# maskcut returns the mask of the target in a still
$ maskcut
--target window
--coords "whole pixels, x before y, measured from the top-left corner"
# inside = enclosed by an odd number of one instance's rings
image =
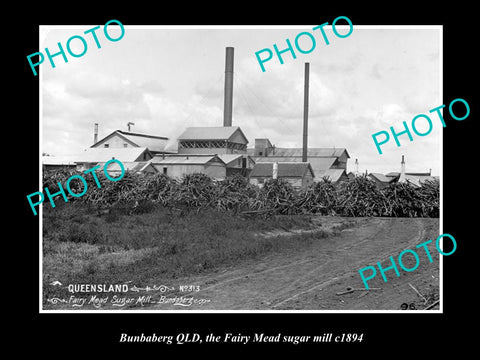
[[[168,168],[167,167],[163,167],[163,174],[166,175],[167,175],[167,172]]]
[[[128,147],[128,144],[126,143],[123,144],[125,149],[126,148]]]
[[[262,156],[263,154],[264,153],[260,151],[259,154],[259,156]]]
[[[109,148],[109,144],[107,143],[105,143],[104,146],[105,148]]]

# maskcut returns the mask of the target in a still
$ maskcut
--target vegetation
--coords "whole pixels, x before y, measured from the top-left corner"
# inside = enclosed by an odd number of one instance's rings
[[[337,185],[326,180],[314,184],[306,190],[298,191],[282,180],[267,181],[261,189],[248,183],[248,179],[238,176],[230,177],[222,181],[215,181],[203,174],[194,174],[177,181],[163,175],[135,175],[128,173],[118,182],[109,181],[98,171],[101,188],[97,187],[92,176],[84,176],[88,182],[88,191],[80,198],[69,196],[68,204],[59,196],[54,209],[47,201],[43,206],[43,299],[59,295],[69,296],[66,290],[47,285],[58,279],[64,284],[99,283],[120,283],[131,281],[138,285],[151,285],[151,279],[168,280],[217,269],[245,259],[250,259],[271,252],[290,251],[299,247],[307,247],[320,238],[328,236],[329,232],[320,227],[311,232],[296,233],[289,230],[314,228],[310,215],[371,216],[423,216],[438,217],[439,205],[439,182],[426,184],[418,189],[406,184],[396,184],[379,191],[368,178],[362,177]],[[58,182],[63,183],[76,172],[62,170],[44,173],[44,184],[52,193],[58,191]],[[286,230],[281,236],[259,236],[259,234],[280,229]],[[80,193],[83,189],[80,181],[71,181],[71,190]]]
[[[205,209],[200,213],[192,212],[182,213],[156,204],[147,212],[140,214],[131,214],[128,207],[114,207],[107,213],[99,214],[93,206],[80,202],[58,204],[56,208],[44,207],[43,216],[43,285],[45,299],[50,298],[55,290],[55,297],[61,295],[56,287],[48,286],[52,281],[59,280],[65,284],[88,283],[120,283],[131,281],[138,285],[150,284],[152,278],[167,280],[205,272],[246,259],[250,259],[269,252],[286,251],[311,244],[317,239],[329,235],[320,228],[313,233],[299,235],[275,236],[258,236],[280,228],[285,230],[312,227],[309,216],[273,216],[266,220],[260,217],[245,219],[226,212],[221,212],[211,209]],[[64,289],[64,296],[70,295]]]

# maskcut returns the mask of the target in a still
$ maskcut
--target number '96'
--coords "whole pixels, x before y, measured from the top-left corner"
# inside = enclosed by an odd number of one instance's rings
[[[335,336],[335,342],[361,342],[363,339],[363,332],[362,334],[358,334],[354,333],[353,334],[349,333],[343,333],[343,334]]]

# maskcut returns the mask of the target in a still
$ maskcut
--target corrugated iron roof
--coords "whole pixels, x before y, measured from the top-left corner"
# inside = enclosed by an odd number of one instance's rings
[[[226,164],[228,165],[230,163],[243,157],[243,155],[241,154],[218,154],[217,156]]]
[[[346,171],[343,169],[326,169],[328,170],[320,171],[316,172],[315,181],[317,181],[321,180],[325,177],[329,178],[329,180],[333,182],[337,182],[342,176],[344,173],[346,177]]]
[[[337,158],[335,157],[324,157],[326,158],[320,157],[322,158],[316,158],[312,159],[311,164],[315,171],[321,171],[330,169],[334,164],[337,160]]]
[[[164,151],[169,139],[167,137],[163,137],[145,134],[134,133],[117,130],[117,132],[121,134],[126,138],[140,147],[145,147],[152,151],[156,152],[160,152]]]
[[[116,135],[119,136],[129,142],[131,145],[141,147],[146,147],[150,150],[156,152],[161,152],[165,151],[165,148],[168,143],[169,138],[154,135],[137,133],[130,132],[119,130],[115,130],[115,131],[106,136],[91,146],[91,148],[95,148],[110,138]]]
[[[178,138],[178,140],[227,140],[231,138],[239,130],[247,143],[248,141],[246,137],[238,126],[226,127],[188,127]]]
[[[160,155],[157,155],[152,159],[152,163],[156,165],[162,165],[162,164],[166,165],[170,164],[171,165],[175,164],[194,165],[203,165],[215,160],[225,164],[219,156],[215,155],[201,155],[181,154],[183,155],[177,154],[179,155],[167,155],[164,157]]]
[[[317,158],[311,159],[310,164],[315,174],[319,173],[319,172],[327,170],[331,168],[337,159],[336,157],[326,157],[324,158]],[[302,157],[252,157],[256,163],[269,162],[276,161],[280,163],[285,162],[302,162]]]
[[[349,159],[350,158],[349,154],[345,148],[308,148],[307,153],[307,157],[333,157],[337,158],[343,155],[344,151]],[[275,155],[273,152],[269,153],[267,158],[270,157],[302,157],[303,149],[301,148],[275,148]],[[253,155],[254,149],[248,149],[249,153],[251,152]]]
[[[388,183],[393,182],[391,181],[395,180],[395,177],[389,176],[383,175],[385,174],[377,173],[369,173],[368,177],[369,176],[375,177],[378,181]]]
[[[407,172],[404,174],[408,175],[419,176],[431,176],[429,172],[423,173],[415,173]],[[385,176],[390,177],[395,177],[400,176],[400,172],[390,172],[386,174],[385,175]]]
[[[169,140],[169,138],[155,135],[138,133],[133,132],[129,132],[121,130],[116,130],[116,132],[118,132],[124,135],[128,136],[137,137],[150,138],[166,140]]]
[[[417,187],[419,187],[424,183],[428,181],[433,181],[438,180],[438,177],[421,175],[417,175],[405,174],[405,181]]]
[[[141,172],[145,170],[151,163],[151,161],[140,161],[136,162],[122,162],[123,168],[124,166],[125,171],[134,172]],[[110,163],[108,167],[108,171],[121,171],[120,165],[118,163],[114,162]],[[97,164],[99,165],[103,168],[106,162],[101,162]],[[156,168],[152,167],[153,169],[158,170]]]
[[[303,177],[310,170],[313,177],[314,175],[313,171],[309,163],[301,162],[290,162],[288,163],[284,162],[280,163],[279,161],[278,166],[278,177]],[[250,177],[273,177],[273,163],[260,162],[262,163],[256,163],[252,170]]]
[[[74,162],[76,156],[74,155],[62,155],[60,156],[42,156],[42,164],[45,165],[69,165],[74,166],[76,165],[75,160]]]
[[[82,163],[95,163],[106,162],[114,158],[119,160],[123,163],[134,162],[140,158],[146,151],[151,157],[151,155],[146,147],[131,147],[129,148],[88,148],[83,152],[75,156],[74,161]]]

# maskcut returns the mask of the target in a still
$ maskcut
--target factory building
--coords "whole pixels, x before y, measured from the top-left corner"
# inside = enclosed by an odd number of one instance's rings
[[[393,183],[407,183],[416,188],[420,187],[426,182],[439,181],[439,176],[431,176],[431,169],[427,172],[406,172],[406,164],[404,155],[402,155],[401,164],[400,169],[401,167],[401,172],[390,172],[386,174],[372,173],[366,175],[371,179],[375,181],[376,185],[379,189],[383,189]]]
[[[94,142],[91,148],[108,148],[112,149],[129,148],[147,148],[153,155],[165,153],[172,153],[173,151],[166,150],[166,146],[169,140],[167,137],[165,137],[147,134],[136,133],[128,131],[116,130],[100,140],[98,140],[98,124],[95,124],[94,133]]]
[[[277,148],[267,139],[256,138],[253,150],[247,148],[249,141],[239,126],[232,126],[233,100],[233,84],[234,48],[226,47],[224,106],[223,126],[203,127],[188,127],[177,138],[178,145],[176,150],[167,148],[169,141],[167,137],[131,132],[130,127],[134,123],[128,122],[128,131],[116,130],[98,141],[98,124],[95,124],[93,145],[84,153],[63,159],[45,158],[51,168],[66,166],[85,169],[114,158],[124,162],[142,162],[142,165],[129,164],[128,168],[136,172],[157,172],[176,178],[180,178],[187,174],[203,173],[216,179],[221,179],[236,174],[252,178],[252,183],[260,184],[271,175],[267,173],[274,163],[278,163],[280,177],[284,177],[297,187],[304,187],[309,183],[327,178],[334,182],[347,179],[346,168],[349,155],[345,148],[308,148],[308,88],[309,64],[305,63],[305,86],[303,132],[303,148]]]
[[[225,126],[221,127],[188,127],[178,138],[178,154],[200,154],[204,153],[229,154],[246,154],[248,141],[241,129],[237,126]]]
[[[154,167],[161,173],[173,178],[181,178],[185,175],[196,173],[203,173],[215,179],[220,180],[226,178],[226,164],[216,155],[207,154],[193,155],[186,154],[182,155],[167,156],[156,156],[151,162]]]
[[[314,173],[310,164],[302,162],[282,162],[276,163],[266,162],[262,162],[256,164],[250,175],[250,183],[259,186],[263,186],[266,181],[274,177],[285,180],[295,188],[300,189],[305,189],[313,183]],[[277,166],[276,170],[273,169]]]
[[[314,181],[320,181],[325,177],[334,182],[343,181],[348,179],[346,171],[347,166],[347,162],[350,157],[345,148],[307,148],[307,161],[310,165],[315,175]],[[270,163],[275,162],[281,163],[284,162],[305,162],[303,159],[303,148],[280,148],[273,146],[269,139],[255,139],[255,148],[248,150],[256,164],[266,162]]]
[[[191,127],[186,129],[178,138],[178,154],[167,154],[154,156],[152,163],[159,171],[170,176],[179,178],[184,174],[189,174],[197,172],[204,173],[216,179],[223,179],[228,176],[238,173],[246,177],[255,164],[253,160],[247,153],[247,148],[248,140],[239,127],[230,127]]]

